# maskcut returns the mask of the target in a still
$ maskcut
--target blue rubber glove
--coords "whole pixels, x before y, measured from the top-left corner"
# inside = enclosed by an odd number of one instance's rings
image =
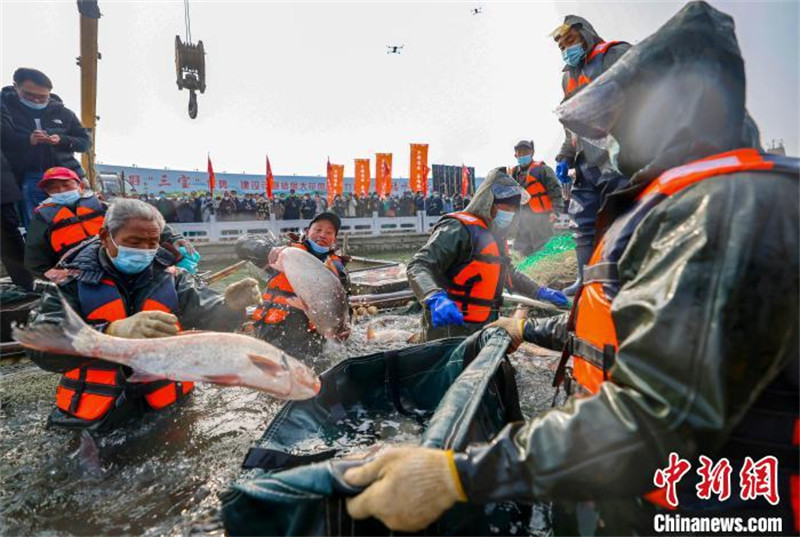
[[[458,307],[447,295],[445,291],[439,291],[427,298],[425,302],[431,311],[432,321],[434,327],[440,327],[450,325],[462,325],[465,321],[462,313]]]
[[[561,160],[556,163],[556,175],[559,182],[563,184],[570,184],[571,180],[568,174],[569,170],[569,163],[565,160]]]
[[[568,298],[561,291],[542,286],[537,292],[536,297],[537,299],[550,302],[560,307],[565,307],[569,305]]]
[[[185,247],[181,246],[177,249],[183,256],[176,266],[184,269],[193,274],[196,274],[199,262],[200,262],[201,256],[196,250],[192,253],[188,253]]]

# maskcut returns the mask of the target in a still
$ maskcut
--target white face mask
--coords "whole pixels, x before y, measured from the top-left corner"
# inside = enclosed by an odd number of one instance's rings
[[[495,226],[500,229],[504,229],[510,226],[515,216],[516,212],[502,210],[498,210],[493,220]]]

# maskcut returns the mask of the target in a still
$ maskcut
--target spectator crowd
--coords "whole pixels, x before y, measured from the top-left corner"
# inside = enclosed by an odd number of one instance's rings
[[[274,215],[275,220],[288,220],[309,219],[329,209],[342,218],[353,218],[370,217],[376,213],[381,217],[401,217],[414,216],[421,212],[429,216],[438,216],[463,209],[469,202],[469,197],[463,198],[460,194],[443,196],[437,191],[425,197],[422,193],[413,194],[409,191],[382,197],[375,193],[365,196],[349,193],[335,196],[330,208],[325,197],[317,193],[298,195],[293,189],[287,194],[276,195],[271,199],[262,194],[241,194],[234,190],[226,191],[221,194],[208,192],[183,195],[168,195],[163,191],[156,194],[130,194],[126,196],[140,199],[156,207],[168,223],[193,223],[210,221],[213,215],[219,221],[268,220]]]

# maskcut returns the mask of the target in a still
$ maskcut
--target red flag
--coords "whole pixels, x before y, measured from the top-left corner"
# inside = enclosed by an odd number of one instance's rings
[[[266,194],[268,198],[273,199],[273,193],[274,177],[271,168],[270,161],[267,155],[266,162]]]
[[[208,179],[209,189],[213,196],[213,194],[215,187],[215,176],[211,160],[210,159],[210,153],[207,160],[207,171],[209,176]]]
[[[462,164],[462,176],[461,193],[462,197],[466,197],[468,193],[469,183],[469,171],[466,166]]]
[[[422,191],[424,196],[427,197],[428,193],[428,177],[431,170],[427,165],[425,165],[422,180]]]

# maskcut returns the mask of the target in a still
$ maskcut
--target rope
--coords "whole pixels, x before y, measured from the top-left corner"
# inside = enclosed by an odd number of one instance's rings
[[[189,0],[184,0],[185,14],[186,44],[192,44],[191,30],[191,26],[189,8]]]

